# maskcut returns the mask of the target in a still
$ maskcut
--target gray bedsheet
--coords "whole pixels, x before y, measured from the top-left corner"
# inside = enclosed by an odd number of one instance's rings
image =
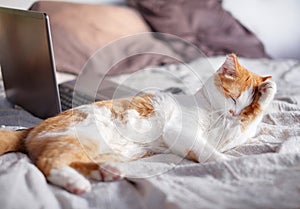
[[[0,157],[0,208],[32,209],[43,208],[53,209],[58,208],[103,208],[107,209],[112,208],[168,208],[172,209],[181,208],[300,208],[300,85],[300,62],[291,60],[257,60],[241,59],[241,63],[256,72],[266,75],[271,74],[278,85],[278,92],[275,99],[264,118],[257,135],[246,144],[229,151],[229,153],[237,157],[231,161],[199,164],[183,159],[171,154],[158,155],[121,165],[117,165],[127,174],[128,179],[115,182],[92,182],[93,188],[89,193],[79,196],[68,193],[64,190],[47,183],[41,172],[33,165],[25,154],[19,153],[9,153]],[[144,83],[148,82],[156,82],[160,79],[166,79],[163,87],[178,86],[184,90],[188,87],[192,92],[201,86],[189,73],[183,66],[168,66],[161,69],[148,69],[133,78],[129,83],[139,85],[141,77]],[[40,121],[24,111],[13,109],[4,99],[3,91],[1,97],[0,121],[1,125],[20,126],[31,126]],[[184,86],[171,79],[167,82],[170,71],[180,79],[189,82]],[[223,57],[210,58],[211,65],[216,68],[223,62]],[[120,82],[127,80],[128,75],[111,78]],[[209,73],[202,69],[200,75],[205,80]],[[199,68],[202,61],[198,60],[190,64]]]

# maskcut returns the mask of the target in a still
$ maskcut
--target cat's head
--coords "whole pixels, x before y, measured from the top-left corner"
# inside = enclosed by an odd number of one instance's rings
[[[253,99],[253,97],[257,91],[259,85],[263,82],[271,78],[270,76],[263,77],[251,72],[244,67],[239,64],[237,56],[235,54],[231,54],[227,56],[225,61],[216,73],[213,80],[215,86],[224,98],[226,101],[226,107],[233,108],[229,106],[235,106],[236,112],[237,112],[251,103]]]
[[[239,64],[236,54],[231,54],[227,56],[225,61],[218,71],[215,77],[215,83],[224,94],[227,98],[237,99],[247,90],[251,88],[255,91],[260,84],[265,81],[271,78],[270,76],[263,77],[251,72],[244,67]]]

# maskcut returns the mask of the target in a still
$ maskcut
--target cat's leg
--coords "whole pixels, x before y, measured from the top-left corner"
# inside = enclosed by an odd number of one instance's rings
[[[78,157],[85,154],[80,152],[79,150],[75,151],[69,150],[63,150],[62,147],[58,146],[55,151],[56,153],[52,150],[45,150],[37,159],[36,164],[39,169],[43,172],[46,177],[48,181],[55,185],[62,187],[69,191],[73,193],[80,194],[87,192],[91,190],[91,185],[89,181],[80,173],[70,166],[70,165],[74,160],[87,161],[86,157]]]
[[[99,164],[94,162],[82,162],[71,162],[68,166],[64,166],[58,169],[52,169],[49,176],[47,178],[50,182],[56,185],[63,187],[69,191],[73,193],[80,194],[87,192],[91,190],[91,183],[85,178],[89,178],[100,181],[113,181],[121,179],[121,176],[119,170],[108,163],[103,164]]]
[[[64,188],[69,191],[73,193],[80,194],[87,192],[91,190],[91,186],[90,182],[86,179],[84,175],[84,169],[86,172],[90,171],[94,171],[93,167],[97,166],[96,170],[99,170],[99,165],[91,163],[94,155],[95,157],[98,153],[90,147],[88,145],[85,149],[85,145],[81,144],[76,137],[68,136],[58,136],[54,138],[52,137],[40,139],[32,139],[28,140],[27,144],[27,148],[32,158],[37,166],[44,174],[49,182],[53,183],[53,184]],[[103,180],[112,178],[109,174],[105,175]],[[79,162],[86,165],[80,167],[80,168],[76,167]],[[106,168],[102,174],[106,174],[106,171],[113,169],[111,168]]]
[[[218,151],[215,147],[208,143],[206,138],[203,138],[202,133],[198,132],[194,134],[191,134],[191,131],[184,131],[180,133],[176,131],[181,129],[176,129],[170,128],[165,131],[163,139],[168,148],[170,149],[171,153],[176,154],[184,158],[192,160],[196,162],[203,163],[211,161],[220,161],[227,160],[231,159],[224,154]],[[178,138],[175,137],[177,134]],[[176,138],[176,140],[172,139]]]
[[[92,179],[99,181],[111,181],[120,180],[122,177],[120,171],[116,168],[108,163],[98,164],[100,163],[90,162],[73,162],[69,165],[73,168],[85,176]]]
[[[260,95],[258,102],[260,105],[262,109],[266,109],[273,99],[277,90],[277,88],[275,82],[271,81],[272,80],[268,80],[264,82],[258,87],[258,91]]]
[[[262,114],[263,112],[268,106],[271,102],[276,92],[276,85],[273,81],[269,80],[268,80],[264,82],[258,87],[258,92],[256,93],[252,103],[248,106],[242,110],[239,116],[241,123],[242,129],[243,131],[247,129],[248,129],[251,124],[255,123],[255,125],[259,125],[258,124],[262,118]]]
[[[223,161],[231,159],[232,158],[218,151],[218,150],[208,143],[202,145],[202,149],[193,147],[192,149],[187,152],[187,157],[190,158],[195,161],[200,163],[218,161]]]
[[[120,162],[120,160],[115,154],[107,153],[105,154],[101,154],[96,156],[91,159],[91,162],[73,162],[69,165],[85,176],[92,179],[100,181],[109,181],[118,180],[122,178],[122,176],[119,170],[110,164],[110,163],[115,162]]]
[[[200,137],[193,136],[193,137],[186,136],[181,139],[180,139],[175,143],[171,144],[171,146],[169,145],[171,152],[185,158],[192,160],[196,162],[203,163],[213,161],[222,161],[231,159],[224,154],[220,152],[205,139],[200,136]]]
[[[209,154],[209,158],[205,161],[207,162],[222,161],[224,161],[233,159],[235,158],[229,155],[224,154],[215,149],[213,149],[210,155]]]
[[[60,168],[55,168],[51,169],[50,173],[46,176],[48,181],[57,186],[63,187],[64,188],[70,192],[77,194],[82,194],[90,191],[91,189],[91,185],[89,181],[82,175],[76,171],[76,170],[69,166],[63,166]]]

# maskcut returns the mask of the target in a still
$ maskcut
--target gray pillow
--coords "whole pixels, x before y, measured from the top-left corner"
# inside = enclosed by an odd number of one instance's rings
[[[199,48],[208,56],[217,55],[224,55],[232,52],[244,57],[253,58],[268,57],[261,42],[254,34],[233,18],[231,14],[225,11],[222,7],[222,0],[174,0],[170,1],[164,0],[128,0],[128,3],[139,11],[154,31],[173,34],[191,42]]]

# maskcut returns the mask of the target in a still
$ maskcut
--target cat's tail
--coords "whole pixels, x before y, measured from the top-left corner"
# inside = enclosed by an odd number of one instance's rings
[[[8,152],[25,152],[26,150],[24,140],[27,136],[29,133],[31,129],[18,130],[16,131],[10,130],[6,130],[2,129],[1,131],[0,129],[0,155],[1,155]]]

